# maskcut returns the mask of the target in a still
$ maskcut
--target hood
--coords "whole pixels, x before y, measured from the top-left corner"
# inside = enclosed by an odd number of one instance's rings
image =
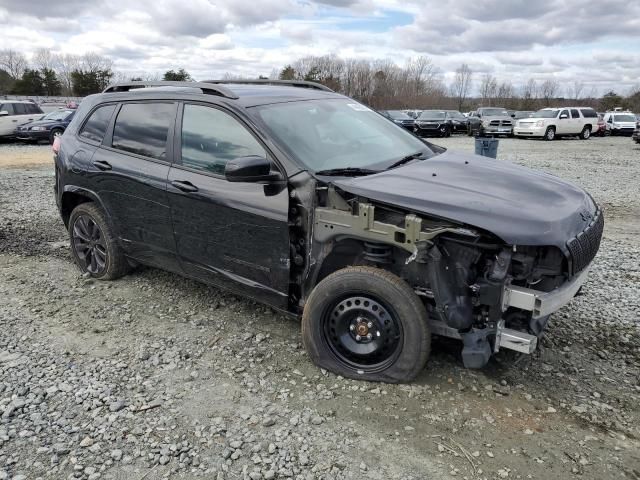
[[[30,127],[39,126],[50,127],[56,125],[63,124],[66,122],[59,120],[50,120],[46,119],[48,120],[37,120],[26,123],[21,126],[24,127]]]
[[[415,212],[427,214],[459,222],[491,232],[511,245],[554,245],[566,252],[566,242],[585,229],[593,217],[596,207],[590,196],[582,189],[557,177],[506,162],[460,152],[448,151],[432,158],[368,176],[336,180],[335,185],[348,192],[382,203]]]
[[[515,119],[510,116],[506,115],[502,115],[488,116],[484,115],[480,120],[484,122],[485,121],[490,122],[488,121],[498,120],[503,121],[501,120],[515,121],[513,120]]]

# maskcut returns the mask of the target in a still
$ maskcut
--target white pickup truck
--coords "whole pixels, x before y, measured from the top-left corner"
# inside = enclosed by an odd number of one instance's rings
[[[514,128],[514,135],[521,138],[530,137],[539,137],[549,140],[564,136],[578,136],[582,139],[588,139],[593,131],[597,126],[598,117],[596,111],[588,107],[563,107],[559,108],[544,108],[534,113],[531,117],[518,120]]]

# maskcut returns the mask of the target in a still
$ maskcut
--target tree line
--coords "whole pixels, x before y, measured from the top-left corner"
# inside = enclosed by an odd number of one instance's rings
[[[495,76],[487,73],[477,76],[468,64],[459,65],[449,83],[428,56],[411,57],[403,66],[387,59],[367,60],[326,56],[305,56],[282,68],[272,71],[270,76],[259,75],[253,78],[314,81],[369,105],[376,109],[414,109],[437,108],[465,111],[482,106],[497,106],[517,110],[533,110],[558,104],[591,106],[599,110],[607,110],[618,106],[640,112],[640,84],[635,86],[625,96],[612,91],[599,96],[595,89],[588,90],[582,80],[563,85],[556,79],[552,78],[541,81],[532,78],[520,86],[515,86],[508,80],[499,81]],[[133,77],[114,71],[111,58],[94,53],[82,55],[56,54],[45,48],[36,51],[30,61],[22,53],[9,49],[0,50],[0,94],[84,96],[102,91],[110,83],[128,80],[157,80],[194,81],[193,77],[183,68],[171,69],[161,75],[152,73]],[[222,79],[243,79],[241,76],[226,72]]]

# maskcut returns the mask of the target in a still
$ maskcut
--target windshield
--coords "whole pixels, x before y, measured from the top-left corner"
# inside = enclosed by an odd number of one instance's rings
[[[73,110],[57,110],[59,111],[54,111],[49,113],[42,118],[48,120],[59,121],[64,120],[68,116],[74,112]]]
[[[401,111],[393,110],[388,110],[387,112],[392,118],[396,119],[407,120],[407,119],[411,120],[412,118],[408,116],[408,115]]]
[[[527,111],[516,111],[515,114],[515,118],[518,119],[522,118],[526,118],[530,117],[533,112]]]
[[[484,108],[486,109],[482,109],[480,113],[484,116],[509,116],[508,112],[506,110],[498,108]]]
[[[464,115],[458,111],[449,111],[447,112],[449,117],[455,119],[465,119]]]
[[[558,110],[548,109],[543,109],[536,112],[531,115],[531,118],[554,118],[558,115]]]
[[[633,115],[628,114],[626,115],[614,115],[613,121],[616,122],[635,122],[636,120],[635,116]]]
[[[293,157],[313,171],[342,168],[382,169],[409,155],[419,152],[426,158],[434,154],[425,143],[406,131],[365,106],[348,99],[336,99],[334,100],[314,100],[273,104],[254,107],[258,116],[281,147]]]
[[[445,117],[445,111],[425,110],[427,111],[423,111],[419,117],[419,119],[444,119]]]

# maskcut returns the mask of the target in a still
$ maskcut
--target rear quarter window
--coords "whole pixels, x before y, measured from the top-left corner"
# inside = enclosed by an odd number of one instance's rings
[[[28,113],[26,104],[18,103],[17,103],[12,106],[14,106],[14,110],[16,115],[25,115]]]
[[[581,113],[582,113],[583,117],[588,118],[597,118],[598,116],[596,111],[592,109],[580,109]]]
[[[115,105],[106,105],[100,107],[92,112],[80,131],[79,135],[85,138],[96,142],[101,143],[104,137],[112,115],[115,109]]]

